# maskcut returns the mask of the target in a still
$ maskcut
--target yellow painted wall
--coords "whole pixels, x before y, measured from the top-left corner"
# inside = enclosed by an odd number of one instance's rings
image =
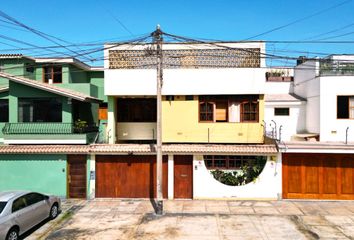
[[[162,107],[162,142],[181,143],[209,143],[263,143],[263,128],[260,124],[264,118],[264,96],[260,94],[259,109],[259,123],[229,123],[225,122],[211,123],[199,123],[199,105],[197,96],[194,97],[194,100],[186,101],[184,96],[175,96],[175,101],[169,101],[163,100]],[[209,138],[208,135],[208,128],[209,130]]]

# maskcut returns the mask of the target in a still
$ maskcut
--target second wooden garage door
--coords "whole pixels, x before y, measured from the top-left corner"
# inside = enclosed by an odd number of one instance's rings
[[[282,155],[283,157],[283,198],[304,199],[354,199],[354,155],[346,154],[316,154],[294,153],[287,153]]]
[[[100,198],[152,198],[156,196],[156,156],[152,155],[144,156],[135,155],[131,156],[96,156],[96,197]],[[167,195],[168,174],[167,157],[164,157],[163,164],[163,195],[166,199]]]

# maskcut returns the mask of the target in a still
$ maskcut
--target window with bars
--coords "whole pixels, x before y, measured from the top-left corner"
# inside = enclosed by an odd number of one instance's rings
[[[256,163],[257,159],[257,156],[248,156],[236,155],[232,156],[222,155],[205,155],[204,158],[205,164],[207,168],[208,169],[212,170],[219,169],[227,169],[234,170],[241,169],[243,166]]]

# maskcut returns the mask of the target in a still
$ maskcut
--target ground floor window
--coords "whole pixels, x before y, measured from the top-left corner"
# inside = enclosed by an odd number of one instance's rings
[[[0,122],[8,122],[9,120],[9,104],[7,99],[0,99]]]
[[[60,98],[19,98],[18,103],[18,121],[21,122],[62,122],[62,103]]]
[[[238,186],[243,185],[255,180],[259,175],[262,171],[266,163],[267,157],[263,156],[232,155],[204,155],[204,161],[207,168],[215,179],[224,184],[232,186]]]

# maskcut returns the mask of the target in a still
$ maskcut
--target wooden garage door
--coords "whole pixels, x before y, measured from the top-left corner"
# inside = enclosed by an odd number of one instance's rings
[[[294,153],[287,153],[282,155],[283,163],[283,198],[296,199],[354,199],[354,155],[344,154],[316,154]]]
[[[96,197],[107,198],[105,197],[114,198],[152,198],[156,196],[156,156],[142,156],[135,155],[131,156],[96,156]],[[163,194],[164,198],[167,198],[168,176],[167,156],[164,156],[163,163]]]

